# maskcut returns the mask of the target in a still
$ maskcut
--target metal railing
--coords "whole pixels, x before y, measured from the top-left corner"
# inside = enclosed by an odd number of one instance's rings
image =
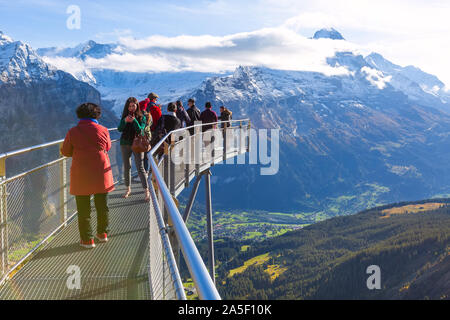
[[[71,158],[61,157],[58,150],[64,141],[63,139],[10,152],[0,154],[0,285],[35,252],[67,224],[77,213],[76,209],[75,198],[69,194]],[[6,161],[21,155],[29,154],[35,164],[40,161],[41,153],[33,158],[32,152],[56,147],[58,153],[53,157],[57,159],[10,177],[7,176],[7,170]],[[114,180],[119,181],[122,174],[122,166],[120,148],[117,138],[112,143],[112,147],[109,153]],[[108,129],[113,132],[118,129]]]
[[[250,120],[236,120],[211,124],[197,124],[193,126],[172,131],[163,138],[157,145],[152,148],[149,159],[156,188],[153,183],[149,184],[154,209],[157,213],[164,212],[164,231],[168,234],[176,254],[180,248],[200,299],[213,300],[219,300],[220,296],[187,228],[182,216],[174,199],[184,188],[188,186],[191,180],[215,164],[222,162],[229,158],[248,152],[250,147]],[[219,128],[202,132],[205,127],[213,125]],[[174,287],[173,292],[178,290]],[[226,122],[227,126],[223,126]]]
[[[183,189],[187,187],[192,179],[211,166],[232,157],[248,152],[250,146],[249,133],[250,123],[248,119],[228,121],[228,127],[201,132],[204,125],[200,124],[170,132],[150,152],[149,160],[153,174],[149,185],[152,201],[149,213],[149,253],[148,272],[152,299],[186,299],[183,286],[177,265],[178,250],[181,250],[198,293],[200,299],[221,299],[183,220],[174,199]],[[51,142],[11,152],[0,154],[0,285],[5,281],[35,252],[66,226],[77,213],[74,197],[69,194],[71,158],[59,157],[35,168],[7,178],[6,160],[35,151],[58,147],[62,144],[63,140]],[[109,155],[115,183],[122,180],[123,171],[119,140],[114,138]],[[172,161],[176,152],[183,158],[181,162]],[[187,143],[188,148],[179,152],[180,147]],[[201,151],[208,144],[209,149]],[[117,129],[108,129],[113,133]],[[190,130],[194,131],[191,136]]]

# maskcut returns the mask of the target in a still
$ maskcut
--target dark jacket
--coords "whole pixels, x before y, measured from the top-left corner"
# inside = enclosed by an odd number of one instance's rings
[[[181,128],[181,121],[175,116],[171,114],[165,114],[167,115],[163,115],[164,119],[164,127],[167,132],[168,133],[174,130]]]
[[[232,112],[227,109],[225,109],[221,114],[219,118],[222,121],[228,121],[232,120]],[[230,127],[230,123],[223,123],[222,126],[223,129],[226,125],[226,127]]]
[[[182,107],[178,107],[176,113],[177,117],[181,122],[183,125],[183,121],[186,125],[186,126],[191,122],[190,117],[185,109],[181,106]]]
[[[194,105],[188,109],[187,109],[186,113],[187,112],[190,118],[189,124],[188,122],[186,125],[187,126],[191,126],[195,124],[195,121],[201,121],[201,118],[200,120],[201,113],[199,109]],[[194,134],[194,129],[189,129],[191,135]]]
[[[162,116],[163,118],[163,125],[166,132],[167,133],[169,133],[174,130],[181,128],[181,121],[175,116],[171,114],[167,114]],[[170,136],[169,138],[169,144],[171,141]]]
[[[206,109],[201,113],[200,118],[203,124],[212,123],[218,122],[218,117],[216,113],[212,110],[210,109]],[[214,125],[210,125],[208,126],[203,126],[202,129],[203,132],[211,129],[216,126]]]

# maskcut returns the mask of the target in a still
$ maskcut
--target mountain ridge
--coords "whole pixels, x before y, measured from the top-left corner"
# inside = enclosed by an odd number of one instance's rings
[[[330,58],[329,63],[350,66],[351,74],[328,76],[315,72],[274,70],[262,67],[240,67],[230,76],[209,78],[195,91],[182,97],[182,101],[194,96],[200,107],[208,100],[215,106],[224,105],[233,111],[233,118],[250,118],[255,128],[279,128],[281,141],[280,150],[280,171],[276,177],[260,177],[255,167],[231,168],[217,166],[214,170],[221,176],[234,176],[235,180],[215,185],[219,194],[228,194],[239,203],[234,207],[253,208],[270,211],[283,210],[301,212],[323,211],[325,199],[336,198],[336,205],[347,206],[340,197],[360,198],[374,186],[379,190],[388,189],[375,197],[377,201],[390,202],[431,196],[441,193],[448,193],[449,182],[444,178],[438,188],[432,187],[437,179],[436,172],[442,170],[440,177],[448,177],[450,173],[442,159],[450,156],[445,150],[449,138],[450,118],[446,112],[449,103],[436,104],[436,97],[423,92],[422,99],[418,101],[391,85],[384,74],[370,74],[370,66],[362,56],[344,52]],[[257,186],[255,191],[242,186],[250,183],[254,186],[275,185],[273,191]],[[350,212],[365,209],[355,202],[355,206],[349,204],[345,211]],[[217,203],[224,203],[226,199],[220,199]],[[275,203],[274,198],[282,200]],[[432,158],[430,152],[436,154]]]
[[[220,283],[219,289],[224,299],[431,299],[450,299],[450,204],[450,199],[444,198],[392,204],[367,210],[351,216],[333,218],[259,243],[251,243],[245,252],[239,252],[240,244],[230,243],[231,250],[225,250],[225,243],[218,254],[223,263],[219,269]],[[367,286],[368,273],[367,268],[374,265],[379,266],[381,274],[380,290],[369,290]],[[230,272],[253,258],[265,256],[256,266],[244,268],[238,274]],[[397,212],[390,216],[388,212]]]
[[[0,153],[19,149],[63,138],[68,130],[78,122],[74,109],[80,104],[86,102],[91,102],[102,105],[101,96],[99,92],[87,83],[77,80],[70,74],[48,64],[27,44],[14,40],[2,33],[0,39],[0,120],[3,124],[0,128]],[[60,156],[58,152],[37,151],[27,159],[23,157],[7,164],[8,170],[8,176],[36,166],[47,160],[53,160]],[[103,105],[100,123],[109,127],[116,127],[118,118],[111,112],[107,106]]]

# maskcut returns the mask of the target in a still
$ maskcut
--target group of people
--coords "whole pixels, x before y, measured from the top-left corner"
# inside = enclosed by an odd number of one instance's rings
[[[77,126],[69,130],[61,148],[62,155],[72,158],[72,163],[70,177],[70,193],[75,196],[78,213],[78,223],[80,235],[80,246],[87,248],[95,248],[94,238],[90,222],[91,212],[90,196],[94,194],[94,201],[97,213],[97,228],[95,238],[100,242],[107,242],[109,229],[109,209],[107,203],[107,194],[115,189],[108,151],[112,147],[109,131],[98,123],[101,113],[101,107],[93,103],[84,103],[76,109],[77,116],[80,120]],[[145,201],[149,201],[150,195],[148,183],[149,167],[148,153],[143,152],[137,153],[133,151],[132,146],[134,140],[137,135],[144,135],[153,146],[168,133],[179,128],[192,126],[199,121],[210,125],[202,126],[202,132],[216,127],[216,122],[222,121],[222,128],[230,125],[233,113],[223,106],[220,107],[220,117],[213,111],[211,103],[206,101],[204,112],[200,112],[192,98],[188,100],[188,109],[184,108],[181,101],[171,102],[167,105],[167,114],[162,114],[161,105],[157,105],[158,95],[152,92],[147,98],[140,102],[134,97],[127,98],[117,130],[121,132],[120,145],[124,169],[124,180],[126,189],[123,197],[128,198],[131,193],[131,156],[134,155],[134,160],[142,186],[145,192]],[[194,128],[189,128],[190,135],[194,134]]]

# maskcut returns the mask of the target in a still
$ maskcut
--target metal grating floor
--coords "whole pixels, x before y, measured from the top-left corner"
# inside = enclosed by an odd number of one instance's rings
[[[121,198],[126,188],[122,185],[117,185],[116,190],[109,195],[108,202],[110,210],[110,226],[109,243],[96,243],[97,247],[93,249],[85,249],[79,246],[79,237],[77,219],[73,219],[71,223],[59,233],[9,280],[0,289],[0,300],[12,299],[39,300],[49,300],[82,299],[97,300],[150,299],[150,288],[148,282],[148,227],[149,203],[144,201],[144,192],[138,178],[133,176],[132,185],[132,193],[128,199]],[[78,266],[81,274],[81,289],[68,289],[67,282],[71,274],[67,273],[68,267],[73,265]],[[93,229],[95,233],[96,221],[95,207],[91,199]]]

